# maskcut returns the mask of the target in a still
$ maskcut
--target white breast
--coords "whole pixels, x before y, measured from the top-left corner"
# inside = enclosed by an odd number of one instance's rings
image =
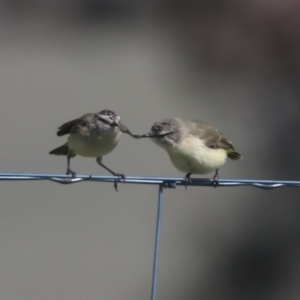
[[[205,174],[213,171],[217,169],[225,163],[227,156],[225,149],[213,149],[206,146],[203,141],[193,135],[189,135],[178,145],[168,148],[167,151],[169,155],[171,160],[176,168],[183,172],[189,173],[200,174]]]
[[[85,157],[100,157],[112,151],[116,146],[119,140],[122,133],[114,128],[102,132],[89,135],[82,135],[78,133],[71,134],[68,139],[68,145],[70,149],[74,151],[74,153],[78,154]]]

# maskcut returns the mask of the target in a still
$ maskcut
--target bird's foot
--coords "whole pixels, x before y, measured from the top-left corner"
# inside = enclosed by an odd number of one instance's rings
[[[187,173],[184,178],[185,188],[187,189],[188,182],[189,183],[191,183],[191,173]]]
[[[73,179],[76,175],[76,173],[69,168],[68,168],[66,172],[66,175],[71,175],[71,176]]]
[[[113,175],[118,177],[119,178],[115,180],[114,183],[114,187],[116,191],[118,191],[118,187],[117,183],[121,180],[125,181],[126,177],[124,174],[116,173]]]
[[[219,179],[218,174],[214,174],[216,175],[213,177],[213,187],[216,188],[219,184]]]

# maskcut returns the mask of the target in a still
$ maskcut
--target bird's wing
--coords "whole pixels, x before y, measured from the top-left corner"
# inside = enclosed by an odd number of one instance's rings
[[[65,123],[58,128],[57,134],[58,136],[62,136],[70,133],[79,126],[82,127],[87,126],[87,120],[89,117],[90,119],[93,114],[86,114],[80,118],[76,119],[73,120]]]
[[[225,150],[227,153],[227,155],[230,159],[235,160],[241,159],[243,157],[237,152],[236,152],[233,146],[231,141],[224,136],[216,129],[212,127],[208,124],[201,121],[187,121],[187,124],[190,129],[191,127],[191,132],[204,142],[206,146],[210,148],[217,149],[221,148]]]
[[[193,134],[200,138],[204,142],[207,147],[214,148],[222,148],[228,150],[233,149],[231,150],[235,150],[230,140],[223,136],[219,131],[208,124],[204,122],[200,121],[188,121],[188,125],[192,128],[192,134]]]

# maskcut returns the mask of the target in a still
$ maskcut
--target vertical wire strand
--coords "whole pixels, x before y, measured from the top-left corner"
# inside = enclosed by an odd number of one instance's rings
[[[163,202],[163,184],[159,184],[158,203],[157,213],[156,232],[155,240],[154,259],[153,268],[152,285],[151,296],[151,300],[156,300],[157,292],[157,282],[158,276],[159,256],[160,245],[161,227],[162,218]]]

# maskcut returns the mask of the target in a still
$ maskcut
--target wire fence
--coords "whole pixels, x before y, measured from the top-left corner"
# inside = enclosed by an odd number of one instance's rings
[[[13,181],[30,180],[48,180],[64,184],[71,184],[86,181],[109,182],[113,182],[117,181],[120,183],[153,185],[163,185],[164,188],[176,188],[176,186],[185,186],[186,184],[183,178],[163,177],[147,177],[127,176],[124,180],[114,176],[79,175],[72,177],[70,175],[52,174],[11,173],[0,173],[0,180],[9,180]],[[251,186],[263,189],[272,189],[280,187],[300,187],[300,181],[283,180],[279,180],[235,179],[218,179],[218,187],[247,186]],[[197,178],[193,178],[187,186],[204,186],[211,187],[216,185],[213,179]]]
[[[74,178],[69,175],[51,174],[4,173],[0,173],[0,180],[5,181],[22,181],[43,180],[47,180],[63,184],[72,184],[84,181],[103,182],[115,183],[116,182],[120,183],[154,185],[158,185],[158,202],[156,226],[154,256],[151,295],[151,300],[157,300],[158,269],[159,265],[159,258],[160,242],[162,218],[163,206],[163,193],[165,188],[175,188],[178,186],[186,186],[186,185],[186,181],[182,178],[162,177],[147,177],[127,176],[124,180],[114,176],[77,175]],[[282,187],[300,187],[300,181],[282,180],[260,180],[252,179],[254,180],[244,179],[219,179],[217,187],[226,187],[249,186],[267,190]],[[194,178],[187,185],[188,186],[216,187],[213,179],[204,179]]]

